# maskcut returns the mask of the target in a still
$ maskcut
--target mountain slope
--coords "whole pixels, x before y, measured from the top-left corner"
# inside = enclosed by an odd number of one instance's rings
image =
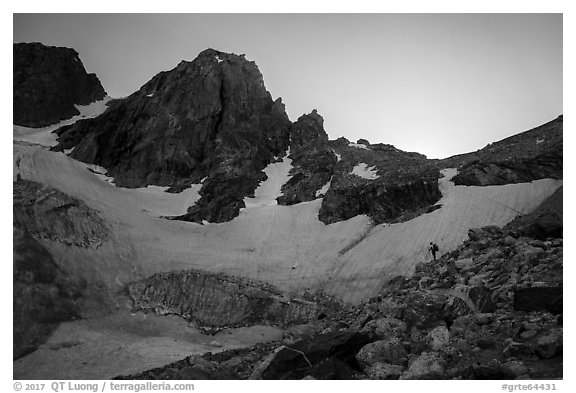
[[[493,143],[476,152],[456,156],[440,161],[445,165],[458,167],[459,172],[453,181],[459,185],[496,185],[525,182],[546,178],[552,178],[559,179],[563,177],[563,115],[540,126]]]
[[[22,177],[49,185],[85,202],[88,206],[100,212],[113,229],[112,243],[101,247],[89,258],[100,260],[89,263],[98,269],[103,281],[114,287],[135,278],[142,278],[157,272],[193,268],[253,278],[274,284],[283,290],[302,291],[320,289],[346,300],[357,301],[375,292],[385,277],[396,274],[410,274],[413,265],[427,258],[427,243],[433,240],[439,243],[443,253],[453,249],[464,240],[468,229],[488,225],[504,225],[519,214],[528,213],[560,187],[563,181],[546,179],[527,183],[485,187],[469,186],[455,186],[448,180],[456,171],[448,171],[440,183],[442,208],[402,223],[375,225],[365,214],[327,226],[318,219],[322,198],[290,206],[276,205],[276,193],[270,193],[258,202],[240,211],[240,215],[228,223],[204,225],[159,219],[146,211],[147,200],[155,196],[140,193],[137,199],[126,189],[115,187],[87,169],[85,165],[64,155],[37,148],[16,148],[14,155],[19,161],[19,172]],[[261,187],[267,187],[267,182],[282,184],[271,176]],[[69,259],[72,255],[63,255],[63,260]]]
[[[205,179],[198,204],[180,219],[200,222],[206,220],[213,222],[226,221],[237,215],[244,197],[252,194],[258,183],[263,177],[261,170],[276,157],[287,150],[290,124],[280,100],[273,101],[264,86],[263,79],[256,65],[243,57],[208,49],[191,62],[182,61],[174,70],[158,74],[138,91],[125,99],[115,101],[104,115],[59,129],[59,150],[74,148],[72,155],[75,159],[105,167],[118,186],[137,187],[150,185],[169,186],[176,192]]]

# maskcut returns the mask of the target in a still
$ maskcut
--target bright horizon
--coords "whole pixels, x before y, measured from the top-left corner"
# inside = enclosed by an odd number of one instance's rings
[[[282,97],[291,121],[315,109],[323,116],[325,129],[331,140],[343,136],[352,141],[362,138],[374,143],[389,143],[402,150],[419,152],[431,158],[441,158],[477,150],[490,143],[538,126],[563,114],[562,40],[563,14],[14,14],[14,42],[41,42],[46,45],[71,47],[78,51],[87,71],[96,73],[109,96],[122,97],[133,93],[159,72],[172,69],[182,60],[191,61],[206,48],[246,55],[247,59],[255,61],[273,98]]]

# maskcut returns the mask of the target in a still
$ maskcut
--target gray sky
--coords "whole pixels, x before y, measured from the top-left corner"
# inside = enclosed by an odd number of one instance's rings
[[[441,158],[482,148],[489,143],[537,126],[562,114],[562,14],[112,14],[14,14],[14,42],[40,41],[44,44],[73,47],[78,51],[88,71],[96,73],[109,94],[114,97],[125,96],[135,91],[158,72],[174,68],[180,60],[191,60],[206,47],[241,54],[256,62],[273,97],[282,97],[292,121],[316,108],[325,120],[325,128],[331,139],[343,136],[353,141],[363,137],[373,143],[390,143],[403,150],[420,152],[431,158]]]

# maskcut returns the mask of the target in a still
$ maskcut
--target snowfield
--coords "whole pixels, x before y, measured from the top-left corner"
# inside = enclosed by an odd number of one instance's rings
[[[98,277],[111,288],[118,289],[129,281],[145,277],[157,272],[193,268],[238,275],[267,281],[289,292],[320,289],[354,303],[375,293],[384,279],[400,274],[410,274],[416,263],[428,260],[427,245],[431,240],[439,244],[441,253],[453,250],[466,238],[468,229],[488,225],[504,225],[518,215],[530,212],[562,185],[562,180],[545,179],[527,183],[485,187],[455,186],[449,180],[457,171],[448,168],[440,182],[442,208],[403,223],[374,226],[366,215],[325,226],[317,217],[322,199],[290,206],[278,206],[276,201],[281,185],[289,179],[290,161],[287,157],[280,163],[271,164],[266,170],[269,178],[255,191],[255,198],[246,198],[246,206],[233,221],[211,225],[165,220],[154,216],[180,212],[197,199],[197,189],[192,188],[179,194],[165,193],[157,188],[141,189],[126,189],[113,186],[86,169],[86,165],[62,154],[51,152],[39,147],[16,143],[14,147],[15,171],[24,178],[47,184],[84,201],[100,213],[113,232],[111,240],[96,251],[76,250],[87,255],[82,260],[98,271]],[[63,265],[72,264],[79,269],[76,252],[59,252]],[[290,269],[296,262],[299,269]]]
[[[281,338],[282,332],[276,328],[254,327],[234,329],[213,337],[201,334],[179,319],[131,314],[128,300],[117,295],[127,283],[160,272],[192,268],[237,275],[269,282],[283,290],[298,292],[319,290],[353,303],[375,294],[386,279],[398,275],[410,275],[417,263],[428,260],[427,246],[430,241],[437,242],[442,253],[454,250],[466,239],[468,229],[488,225],[504,225],[518,215],[530,212],[562,185],[562,180],[543,179],[529,183],[483,187],[455,186],[450,180],[456,173],[456,169],[446,169],[440,182],[442,208],[403,223],[374,225],[364,214],[342,222],[326,225],[317,219],[322,199],[283,207],[275,202],[282,185],[290,178],[291,160],[286,156],[282,162],[271,164],[265,169],[268,179],[260,184],[253,198],[245,198],[246,206],[234,220],[225,223],[205,225],[164,219],[158,216],[182,214],[198,199],[199,184],[178,194],[165,193],[162,187],[151,186],[139,189],[118,188],[104,174],[106,170],[79,162],[62,153],[52,152],[40,146],[15,140],[13,147],[13,175],[46,184],[83,201],[100,214],[110,231],[110,236],[97,250],[70,246],[44,239],[40,241],[54,257],[59,266],[74,275],[101,284],[101,294],[118,311],[103,317],[99,309],[85,311],[96,317],[63,323],[40,349],[14,362],[14,379],[108,379],[120,374],[129,374],[164,365],[194,353],[213,352]]]

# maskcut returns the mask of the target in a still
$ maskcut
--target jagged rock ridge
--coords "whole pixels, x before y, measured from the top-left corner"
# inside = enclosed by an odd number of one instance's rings
[[[76,51],[70,48],[46,46],[39,43],[19,43],[13,45],[13,124],[30,127],[41,127],[51,125],[80,113],[74,105],[86,105],[105,97],[106,93],[96,75],[87,73]]]

